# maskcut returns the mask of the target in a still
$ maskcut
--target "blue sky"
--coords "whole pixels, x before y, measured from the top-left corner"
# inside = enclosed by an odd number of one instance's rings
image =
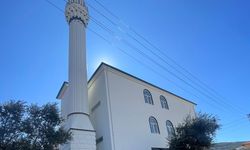
[[[250,0],[244,0],[160,0],[148,0],[142,1],[126,0],[98,0],[120,18],[117,20],[106,12],[93,0],[87,0],[89,4],[95,7],[117,23],[117,26],[113,26],[89,7],[90,14],[115,32],[115,36],[128,40],[137,47],[141,47],[125,34],[131,32],[131,27],[146,38],[179,64],[221,95],[215,98],[220,104],[215,102],[184,83],[140,55],[135,51],[103,30],[91,20],[88,27],[113,42],[112,46],[91,32],[87,29],[88,71],[89,78],[99,64],[103,61],[129,73],[193,101],[198,104],[197,110],[213,114],[219,117],[222,128],[218,133],[215,141],[235,141],[250,140],[250,123],[244,115],[250,112],[250,99],[248,95],[250,91],[250,18]],[[44,0],[22,0],[18,1],[2,1],[0,7],[0,15],[1,19],[0,38],[1,43],[0,56],[1,75],[0,82],[0,101],[4,102],[10,99],[23,100],[33,103],[43,104],[47,102],[58,102],[55,98],[62,82],[67,80],[68,25],[63,14]],[[135,61],[120,51],[117,47],[124,49],[128,53],[156,70],[164,76],[164,78],[146,67]],[[152,57],[154,61],[168,68],[166,64],[142,48],[144,52]],[[64,10],[65,1],[61,0],[49,0]],[[190,92],[184,91],[175,86],[176,83]]]

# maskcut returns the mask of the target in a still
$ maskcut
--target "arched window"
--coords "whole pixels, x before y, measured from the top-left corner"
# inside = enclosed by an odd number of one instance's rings
[[[151,94],[149,90],[145,89],[143,90],[145,91],[143,91],[145,103],[152,104],[153,106],[154,102],[153,104],[153,99]]]
[[[175,136],[175,131],[173,125],[171,121],[167,120],[166,122],[166,126],[168,134],[168,138],[171,138],[174,134]]]
[[[162,108],[167,109],[169,109],[168,103],[165,97],[161,95],[160,98],[160,100]]]
[[[157,120],[153,117],[152,116],[149,118],[149,122],[151,133],[154,133],[159,134],[160,133],[158,124]]]

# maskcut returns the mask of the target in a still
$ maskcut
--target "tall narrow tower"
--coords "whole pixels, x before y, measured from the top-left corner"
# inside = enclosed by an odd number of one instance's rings
[[[67,91],[66,89],[65,95],[62,99],[62,114],[65,120],[65,128],[71,131],[73,135],[72,141],[65,145],[61,145],[61,150],[96,150],[96,142],[95,132],[89,118],[89,113],[87,81],[86,58],[86,38],[85,29],[87,26],[89,17],[88,16],[88,11],[85,5],[84,0],[68,0],[65,11],[66,18],[69,25],[69,69]]]

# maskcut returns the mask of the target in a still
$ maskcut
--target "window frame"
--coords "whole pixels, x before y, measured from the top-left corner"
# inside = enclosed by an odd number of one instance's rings
[[[161,106],[164,110],[165,109],[169,110],[169,107],[167,99],[162,95],[160,95],[160,98]]]
[[[158,122],[156,118],[152,116],[150,117],[149,118],[149,122],[150,130],[152,134],[160,134],[160,131]]]
[[[148,89],[144,89],[143,92],[145,104],[146,103],[153,105],[154,105],[154,103],[153,98],[151,93]]]
[[[168,138],[170,138],[176,134],[175,131],[175,129],[172,122],[169,120],[167,120],[166,123],[166,127],[168,135]]]

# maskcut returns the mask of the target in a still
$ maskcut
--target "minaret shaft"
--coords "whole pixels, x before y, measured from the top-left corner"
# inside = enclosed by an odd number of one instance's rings
[[[69,0],[66,7],[65,13],[67,21],[69,25],[69,61],[68,68],[69,66],[68,81],[69,79],[67,93],[62,102],[62,113],[65,120],[64,124],[65,128],[72,132],[72,140],[68,143],[60,147],[60,150],[96,150],[96,138],[95,131],[93,127],[89,118],[88,92],[87,83],[87,78],[86,55],[86,36],[85,29],[88,23],[88,12],[83,0]]]
[[[68,113],[71,113],[80,112],[84,113],[89,114],[88,105],[87,85],[86,58],[86,43],[85,30],[84,26],[82,22],[78,20],[73,20],[70,22],[69,33],[69,76],[68,74],[69,79],[69,83],[70,101],[72,101],[71,112]]]

